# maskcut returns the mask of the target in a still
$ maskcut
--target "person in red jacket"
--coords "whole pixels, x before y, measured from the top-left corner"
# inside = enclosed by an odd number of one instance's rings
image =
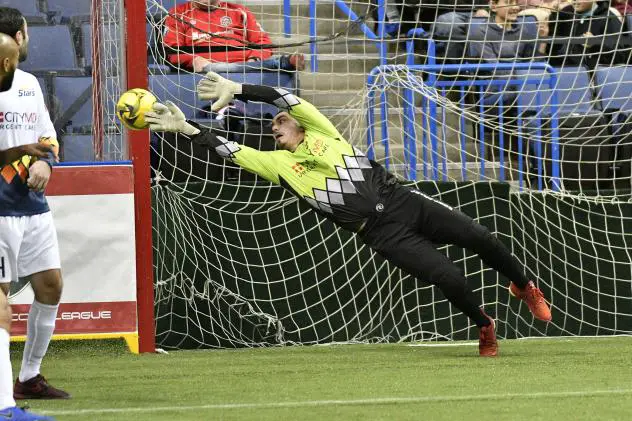
[[[615,8],[618,11],[623,15],[632,14],[632,0],[612,0],[611,3],[611,7]],[[628,30],[630,30],[629,27]]]
[[[242,5],[216,0],[191,0],[170,10],[165,22],[165,31],[162,40],[168,51],[168,61],[175,67],[196,71],[236,72],[266,70],[281,70],[290,71],[303,70],[305,66],[304,56],[300,54],[273,56],[272,50],[263,48],[252,48],[249,44],[265,45],[272,43],[268,35],[259,24],[250,10]]]

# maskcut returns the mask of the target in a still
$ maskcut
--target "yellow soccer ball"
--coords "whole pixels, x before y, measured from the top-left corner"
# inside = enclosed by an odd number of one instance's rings
[[[120,97],[116,105],[116,115],[125,126],[130,129],[137,130],[148,128],[148,123],[145,123],[144,114],[152,109],[153,104],[157,101],[156,97],[150,92],[144,89],[138,88],[134,88],[123,93]]]

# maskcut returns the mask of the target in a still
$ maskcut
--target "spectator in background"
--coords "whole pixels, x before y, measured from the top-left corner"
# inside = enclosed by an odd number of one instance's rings
[[[191,0],[170,10],[165,22],[165,31],[162,40],[168,51],[168,61],[176,67],[197,72],[207,71],[226,72],[240,72],[258,70],[277,70],[292,71],[303,70],[305,66],[304,56],[300,54],[273,56],[272,51],[266,48],[252,48],[252,44],[261,45],[270,45],[271,41],[268,35],[258,23],[250,10],[242,5],[216,0]]]
[[[415,11],[409,7],[405,5],[403,1],[395,1],[387,1],[385,5],[384,29],[385,35],[393,37],[406,36],[407,30],[413,28],[415,23]],[[378,4],[377,0],[371,0],[371,7],[372,11],[371,14],[375,23],[374,27],[374,31],[377,35],[379,31],[377,23],[379,22]]]
[[[522,10],[527,9],[538,8],[544,10],[548,10],[550,14],[550,12],[557,11],[573,3],[573,1],[567,0],[518,0],[518,3]]]
[[[475,10],[486,8],[489,0],[451,0],[447,1],[435,0],[388,0],[386,3],[385,32],[390,35],[404,37],[410,29],[421,28],[430,34],[439,16],[450,13],[456,13],[470,17]],[[371,0],[372,10],[372,17],[377,23],[378,17],[378,0]],[[443,19],[444,23],[448,19]]]
[[[489,6],[489,0],[457,0],[450,6],[440,2],[435,2],[437,6],[431,6],[428,1],[423,0],[424,7],[420,8],[419,19],[423,26],[431,24],[432,37],[436,39],[437,57],[446,62],[452,62],[461,63],[466,55],[465,52],[465,46],[468,34],[469,23],[473,17],[486,17],[490,15],[487,9]]]
[[[632,0],[612,0],[611,3],[611,7],[612,7],[621,13],[621,15],[632,14]],[[630,30],[630,28],[627,29]]]
[[[518,0],[518,4],[522,9],[518,16],[529,15],[536,17],[538,24],[538,37],[543,38],[549,36],[549,20],[551,13],[556,12],[572,4],[572,1],[552,0]],[[537,48],[537,56],[544,57],[548,51],[548,47],[546,42],[539,42]]]
[[[462,17],[470,17],[474,14],[489,7],[489,0],[451,0],[447,1],[435,0],[407,0],[408,5],[416,4],[419,9],[419,21],[426,30],[430,30],[440,17],[444,17],[441,20],[445,22],[452,20],[449,16],[445,16],[447,14],[458,14],[457,21]]]
[[[475,58],[487,61],[496,61],[532,58],[535,48],[535,36],[531,39],[526,39],[522,36],[522,28],[516,24],[517,18],[520,8],[515,0],[490,0],[489,21],[487,25],[474,25],[468,35],[470,44],[469,51]]]
[[[610,9],[609,1],[581,0],[576,0],[573,4],[567,5],[550,15],[549,22],[549,33],[553,40],[549,47],[549,63],[554,66],[578,66],[583,65],[593,70],[597,65],[627,64],[629,54],[627,50],[630,44],[627,36],[622,35],[622,23],[616,13]]]
[[[518,15],[521,16],[533,16],[537,19],[538,25],[538,38],[544,38],[549,36],[549,18],[552,10],[547,7],[533,7],[521,10]],[[545,59],[548,49],[548,44],[545,42],[538,42],[537,45],[535,54],[536,58]]]
[[[486,62],[510,62],[532,60],[535,54],[537,39],[536,28],[534,24],[519,24],[517,20],[520,8],[516,0],[489,0],[488,18],[478,19],[472,23],[468,32],[467,52],[471,58]],[[490,149],[490,153],[496,157],[507,154],[509,158],[513,159],[512,151],[518,150],[517,139],[503,130],[503,126],[515,127],[515,120],[517,116],[517,110],[514,105],[516,100],[516,85],[500,83],[486,86],[485,91],[480,97],[476,95],[476,101],[482,101],[484,107],[485,132],[480,140]],[[478,73],[478,76],[492,76],[496,81],[507,80],[511,79],[512,71],[506,70],[495,70],[490,75],[488,72]],[[501,151],[499,138],[501,133],[507,141]],[[502,115],[503,121],[499,120]],[[481,104],[477,102],[476,106]]]
[[[547,14],[547,21],[548,19],[548,15],[552,12],[560,10],[560,9],[572,4],[572,1],[552,0],[517,0],[516,3],[520,7],[521,11],[520,15],[529,14],[535,15],[537,13],[524,13],[527,11],[534,12],[532,11],[539,10],[539,14],[546,12]],[[487,10],[483,9],[479,9],[476,13],[477,16],[488,16]]]

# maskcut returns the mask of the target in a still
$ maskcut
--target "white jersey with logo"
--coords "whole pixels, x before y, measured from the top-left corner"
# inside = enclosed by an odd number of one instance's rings
[[[0,92],[0,151],[16,146],[38,142],[42,138],[56,138],[55,130],[44,102],[43,94],[37,78],[31,74],[17,69],[10,90]],[[50,211],[43,193],[31,191],[26,184],[31,157],[25,156],[19,160],[2,167],[0,181],[0,216],[25,216],[39,214]],[[50,159],[43,159],[52,165],[54,159],[51,153]]]

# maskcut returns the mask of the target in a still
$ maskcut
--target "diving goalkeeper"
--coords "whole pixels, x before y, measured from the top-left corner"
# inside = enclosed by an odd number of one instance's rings
[[[214,100],[212,110],[219,110],[234,98],[244,101],[258,101],[273,104],[281,110],[272,121],[272,131],[278,150],[264,152],[229,141],[192,121],[187,121],[183,113],[172,103],[154,105],[153,112],[145,113],[145,119],[154,131],[169,132],[202,146],[245,169],[287,189],[337,225],[358,234],[364,243],[393,264],[418,279],[437,286],[448,300],[480,328],[479,351],[481,356],[496,356],[498,350],[493,319],[484,312],[458,267],[436,248],[435,244],[453,244],[476,252],[486,264],[512,280],[509,287],[511,294],[523,300],[537,319],[551,321],[551,313],[541,291],[525,275],[520,264],[503,244],[488,229],[464,214],[414,188],[402,185],[378,163],[371,161],[360,151],[347,143],[331,122],[311,104],[283,89],[254,85],[238,84],[210,71],[198,86],[198,96],[204,100]]]

